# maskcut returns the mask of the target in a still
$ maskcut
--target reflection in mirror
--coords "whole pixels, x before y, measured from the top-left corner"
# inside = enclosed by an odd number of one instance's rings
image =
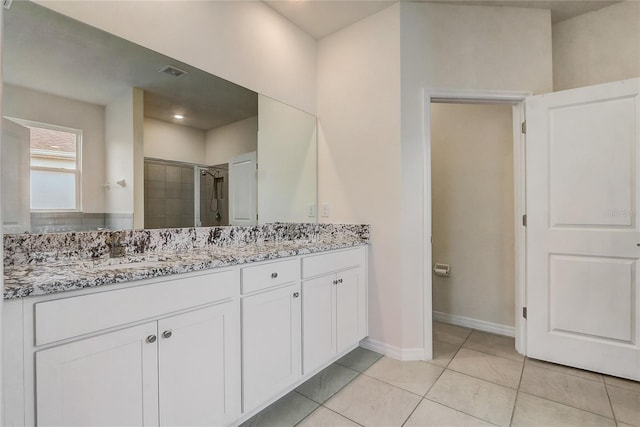
[[[316,198],[316,130],[315,117],[195,68],[29,2],[14,2],[3,14],[3,108],[2,137],[3,229],[7,232],[46,232],[79,230],[201,226],[274,222],[314,222]],[[54,137],[33,149],[33,127],[77,131],[76,169],[72,172],[54,167],[69,156]],[[52,190],[44,185],[53,181],[39,179],[44,172],[67,183]],[[51,200],[76,200],[62,207],[35,195],[60,193]],[[51,166],[45,172],[35,157]],[[77,193],[76,199],[68,195],[72,186]],[[261,167],[256,174],[256,161]]]

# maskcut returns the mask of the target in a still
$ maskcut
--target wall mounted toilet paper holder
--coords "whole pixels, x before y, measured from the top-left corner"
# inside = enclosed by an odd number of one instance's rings
[[[451,265],[436,263],[433,269],[433,273],[437,276],[446,277],[450,277],[450,266]]]

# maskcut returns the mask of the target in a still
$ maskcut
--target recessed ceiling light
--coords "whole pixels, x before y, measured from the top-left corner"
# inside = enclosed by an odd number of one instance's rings
[[[180,120],[184,118],[184,116],[177,114],[176,115],[175,113],[174,118]]]

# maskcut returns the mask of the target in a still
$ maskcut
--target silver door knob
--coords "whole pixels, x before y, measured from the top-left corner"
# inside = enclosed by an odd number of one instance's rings
[[[294,298],[298,298],[299,296],[299,292],[295,292],[293,295]]]
[[[343,279],[338,279],[338,283],[343,283]]]
[[[156,335],[149,335],[146,340],[149,343],[153,343],[155,342],[157,338]]]
[[[276,278],[278,277],[278,273],[277,272],[273,272],[272,274],[271,272],[271,278],[275,279]]]
[[[172,330],[166,330],[162,333],[162,337],[166,339],[170,338],[172,335]]]

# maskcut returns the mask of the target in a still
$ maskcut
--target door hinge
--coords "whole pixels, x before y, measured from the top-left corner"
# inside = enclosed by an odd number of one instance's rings
[[[523,307],[522,312],[522,314],[523,318],[527,319],[527,307]]]
[[[526,215],[522,215],[522,225],[525,227],[527,227],[527,215],[525,214]]]
[[[526,121],[523,121],[521,124],[521,132],[522,134],[526,134]]]

